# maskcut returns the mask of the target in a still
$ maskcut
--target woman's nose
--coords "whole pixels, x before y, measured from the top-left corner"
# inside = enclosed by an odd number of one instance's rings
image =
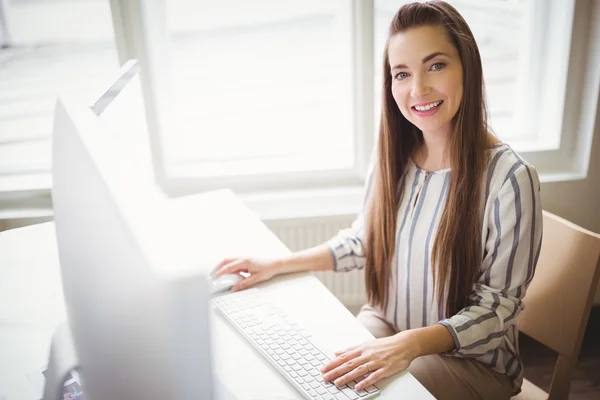
[[[430,92],[430,88],[425,79],[415,76],[412,83],[411,92],[411,96],[415,98],[421,98],[425,96]]]

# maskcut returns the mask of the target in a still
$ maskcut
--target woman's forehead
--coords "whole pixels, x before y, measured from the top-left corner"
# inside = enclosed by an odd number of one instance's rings
[[[422,27],[411,28],[395,35],[390,40],[388,50],[388,56],[391,67],[400,64],[419,66],[424,58],[433,53],[439,52],[444,53],[452,57],[458,57],[457,51],[451,42],[445,29],[441,26],[420,26]]]

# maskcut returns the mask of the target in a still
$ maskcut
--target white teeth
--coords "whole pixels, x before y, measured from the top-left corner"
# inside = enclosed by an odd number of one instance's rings
[[[418,111],[426,111],[436,107],[440,104],[441,104],[441,100],[437,102],[431,103],[425,106],[415,106],[415,109]]]

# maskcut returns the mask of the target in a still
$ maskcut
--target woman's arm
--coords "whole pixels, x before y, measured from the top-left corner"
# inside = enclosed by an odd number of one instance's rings
[[[338,388],[353,380],[369,375],[356,385],[356,390],[363,390],[381,379],[406,369],[414,359],[421,356],[446,352],[454,350],[454,341],[448,330],[443,326],[438,324],[433,326],[403,331],[389,337],[373,340],[335,353],[336,358],[321,369],[324,381],[332,381]]]
[[[449,352],[455,349],[454,341],[450,333],[447,328],[440,324],[436,324],[436,325],[404,331],[399,333],[398,335],[404,334],[411,347],[413,347],[415,354],[415,358],[422,356],[447,352]]]
[[[334,267],[334,259],[328,245],[326,244],[323,244],[294,253],[286,257],[276,260],[274,268],[277,274],[284,274],[305,271],[317,271],[332,270]]]
[[[473,286],[473,290],[469,298],[470,305],[461,310],[455,315],[439,322],[448,329],[454,340],[455,348],[451,353],[461,357],[477,357],[497,349],[503,340],[507,330],[515,324],[516,318],[523,307],[522,301],[529,283],[533,277],[542,238],[542,209],[539,196],[539,181],[535,169],[524,165],[507,177],[494,202],[490,214],[486,251],[479,279]]]

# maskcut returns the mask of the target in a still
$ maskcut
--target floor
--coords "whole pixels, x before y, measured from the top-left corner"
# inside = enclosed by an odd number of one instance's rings
[[[569,400],[595,400],[600,399],[600,307],[594,307],[592,311],[582,346],[578,363],[573,376]],[[520,347],[525,366],[525,377],[541,388],[547,391],[551,382],[554,364],[556,360],[556,355],[542,345],[521,334]]]

